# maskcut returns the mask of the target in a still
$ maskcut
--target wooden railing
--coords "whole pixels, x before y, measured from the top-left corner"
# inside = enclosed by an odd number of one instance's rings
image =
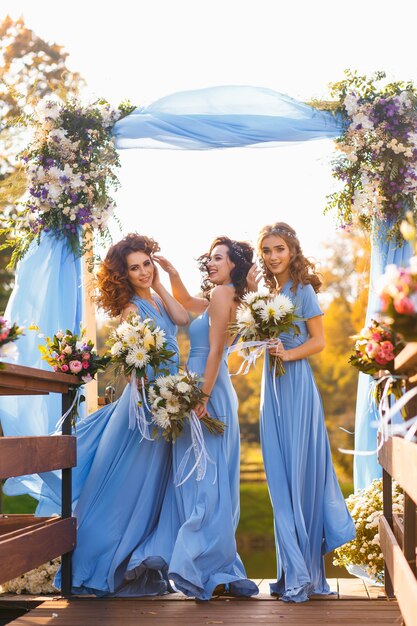
[[[385,589],[388,597],[396,596],[398,601],[405,624],[409,626],[417,623],[417,532],[416,517],[417,495],[417,443],[406,440],[399,436],[393,436],[384,441],[378,455],[378,459],[383,469],[383,515],[380,519],[379,533],[385,568]],[[417,384],[417,343],[409,343],[395,360],[395,371],[408,376],[407,389],[411,388]],[[393,478],[404,491],[404,512],[402,517],[392,511],[392,482]],[[417,395],[407,406],[407,413],[409,417],[417,415]]]
[[[76,464],[76,439],[71,434],[71,425],[68,417],[62,426],[62,435],[27,437],[0,437],[0,480],[10,477],[62,469],[62,506],[61,517],[44,518],[31,515],[20,515],[4,514],[0,515],[0,584],[24,573],[62,554],[62,595],[71,594],[71,554],[76,544],[76,520],[72,515],[72,469]],[[0,395],[44,395],[52,392],[62,394],[62,415],[70,408],[69,390],[73,384],[74,378],[69,375],[57,373],[21,366],[5,364],[0,371]]]

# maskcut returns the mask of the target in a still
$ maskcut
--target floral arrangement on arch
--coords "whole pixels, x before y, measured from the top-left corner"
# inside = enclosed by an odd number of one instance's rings
[[[379,535],[379,519],[383,512],[382,479],[374,479],[370,485],[347,498],[346,503],[355,525],[356,533],[355,539],[335,549],[334,565],[347,567],[354,565],[361,567],[369,578],[378,583],[383,583],[384,575],[384,564]],[[404,497],[398,485],[393,481],[393,512],[399,515],[403,515]]]
[[[19,259],[23,257],[32,241],[39,241],[42,233],[52,232],[56,238],[65,238],[73,252],[78,256],[91,249],[91,239],[94,232],[106,239],[108,235],[106,224],[114,209],[114,203],[110,195],[110,189],[118,186],[115,169],[121,164],[112,139],[112,129],[116,121],[129,114],[135,107],[124,102],[116,109],[103,99],[87,106],[75,101],[64,103],[45,99],[38,104],[35,115],[26,122],[34,127],[34,139],[21,155],[27,177],[27,194],[17,208],[16,214],[6,221],[6,227],[0,231],[7,239],[1,248],[14,247],[9,266],[14,267]]]
[[[378,72],[370,79],[347,70],[345,80],[331,85],[331,93],[338,101],[328,106],[341,115],[345,121],[344,133],[336,141],[336,147],[342,154],[333,162],[333,176],[344,184],[342,189],[329,195],[326,211],[336,209],[341,227],[350,226],[356,218],[362,226],[370,230],[375,218],[388,225],[388,237],[399,237],[399,228],[405,209],[409,209],[416,216],[417,211],[417,90],[411,82],[394,82],[379,86],[385,77],[385,72]]]

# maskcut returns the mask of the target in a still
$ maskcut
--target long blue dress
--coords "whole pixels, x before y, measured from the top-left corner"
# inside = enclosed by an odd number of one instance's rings
[[[277,558],[277,582],[271,585],[271,595],[279,595],[283,601],[303,602],[314,594],[328,594],[330,590],[325,577],[323,555],[355,537],[355,528],[337,481],[332,462],[321,399],[308,360],[301,359],[284,363],[286,374],[275,378],[266,354],[263,372],[260,425],[261,443],[268,485],[273,508]],[[296,292],[291,291],[292,282],[288,281],[281,291],[296,303],[296,312],[301,318],[308,319],[322,315],[315,292],[311,285],[298,285]],[[309,338],[306,322],[298,322],[301,332],[296,338],[291,332],[280,336],[286,350],[298,346]]]
[[[245,570],[236,548],[235,533],[239,518],[240,445],[237,396],[231,383],[226,360],[227,355],[226,348],[217,378],[207,405],[209,414],[225,422],[226,426],[224,435],[212,435],[203,427],[205,442],[209,456],[213,462],[208,464],[207,472],[203,480],[197,482],[194,474],[183,484],[175,488],[175,496],[180,527],[169,558],[169,577],[178,589],[188,596],[204,600],[210,599],[217,584],[226,584],[235,595],[250,596],[258,593],[258,587],[246,577]],[[191,371],[203,376],[209,351],[209,316],[207,311],[190,324],[190,351],[187,367]],[[191,442],[189,426],[173,445],[173,465],[175,474]],[[184,472],[185,477],[194,462],[193,453]]]
[[[77,429],[77,448],[78,464],[73,477],[75,496],[78,500],[74,513],[78,520],[77,545],[73,555],[73,593],[93,593],[97,595],[145,595],[160,593],[160,577],[157,571],[143,568],[141,572],[132,576],[129,566],[131,555],[153,530],[157,524],[167,484],[172,483],[172,446],[163,440],[149,441],[141,438],[139,430],[128,430],[130,389],[128,384],[119,400],[94,413],[80,423]],[[175,327],[158,297],[159,312],[148,302],[135,296],[132,301],[137,307],[142,318],[152,318],[161,329],[165,330],[168,349],[176,352],[168,369],[175,374],[178,370],[179,361]],[[60,572],[56,579],[56,585],[60,585]],[[152,369],[148,374],[151,380],[153,376]]]

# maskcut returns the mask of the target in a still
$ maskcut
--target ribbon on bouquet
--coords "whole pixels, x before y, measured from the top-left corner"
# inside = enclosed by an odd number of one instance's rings
[[[239,369],[236,373],[230,375],[237,375],[241,374],[245,375],[248,373],[251,366],[256,364],[257,359],[262,355],[264,351],[270,347],[277,345],[278,339],[268,339],[270,340],[247,341],[238,343],[233,345],[228,348],[228,353],[237,352],[240,357],[242,357],[243,361]],[[249,350],[247,354],[244,353],[245,350]]]
[[[339,449],[340,452],[353,455],[362,456],[370,456],[378,453],[389,436],[398,434],[403,435],[405,439],[412,440],[417,431],[417,415],[399,424],[394,424],[390,423],[393,417],[402,410],[411,399],[417,395],[417,387],[413,388],[408,391],[390,407],[389,401],[389,391],[393,382],[404,377],[389,374],[376,381],[374,387],[384,384],[382,395],[378,407],[378,420],[372,423],[381,435],[379,443],[375,450],[364,451]]]
[[[239,369],[235,374],[231,374],[231,376],[241,374],[245,375],[248,373],[251,366],[256,364],[257,359],[261,356],[266,349],[276,346],[280,342],[279,338],[273,339],[241,342],[231,346],[228,350],[228,354],[237,351],[239,356],[243,357],[243,361]],[[276,384],[277,377],[276,372],[278,360],[278,356],[275,356],[272,380],[274,395],[278,411],[278,415],[280,415],[280,404]],[[249,352],[247,354],[243,354],[246,348]]]
[[[136,372],[135,372],[134,368],[131,373],[130,384],[129,415],[129,420],[128,429],[133,430],[137,427],[144,440],[154,441],[150,434],[149,427],[151,423],[147,420],[144,408],[144,405],[149,411],[150,409],[147,402],[143,376],[140,380],[141,384],[141,389],[138,388]]]
[[[214,462],[209,455],[206,448],[201,422],[198,418],[193,410],[190,412],[190,424],[191,444],[187,449],[182,459],[174,478],[174,483],[176,487],[183,485],[197,469],[197,475],[196,480],[199,481],[203,480],[206,474],[208,462],[215,466],[216,472],[213,484],[217,481],[217,470]],[[193,466],[184,479],[183,477],[184,473],[192,451],[193,452],[195,461]]]
[[[53,434],[52,435],[60,434],[62,430],[62,427],[66,419],[71,413],[76,405],[78,404],[79,398],[81,394],[81,386],[77,386],[75,394],[73,400],[68,410],[62,416],[58,421],[55,426],[55,431],[49,434]]]

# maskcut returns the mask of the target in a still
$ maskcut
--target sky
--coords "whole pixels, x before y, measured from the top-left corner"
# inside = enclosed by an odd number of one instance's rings
[[[328,83],[343,79],[343,69],[350,68],[368,74],[381,69],[386,71],[389,79],[417,80],[415,33],[417,6],[414,0],[351,0],[345,3],[325,0],[286,2],[275,0],[122,0],[111,4],[103,0],[73,0],[64,4],[49,0],[0,0],[0,16],[24,17],[26,25],[47,41],[61,44],[69,54],[68,66],[81,74],[87,82],[86,98],[104,97],[116,104],[127,98],[137,105],[144,106],[170,93],[219,85],[248,85],[266,87],[304,101],[328,97]],[[162,252],[178,267],[190,291],[197,292],[200,280],[195,258],[207,250],[212,239],[219,234],[255,242],[257,233],[263,225],[279,220],[286,221],[296,228],[306,255],[320,260],[324,254],[323,245],[333,237],[336,227],[334,216],[323,214],[327,194],[336,188],[331,176],[331,159],[334,154],[332,141],[318,141],[273,148],[228,149],[203,152],[167,150],[121,150],[120,188],[115,197],[123,234],[133,230],[152,236],[161,244]],[[115,241],[122,235],[113,222],[111,229]]]

